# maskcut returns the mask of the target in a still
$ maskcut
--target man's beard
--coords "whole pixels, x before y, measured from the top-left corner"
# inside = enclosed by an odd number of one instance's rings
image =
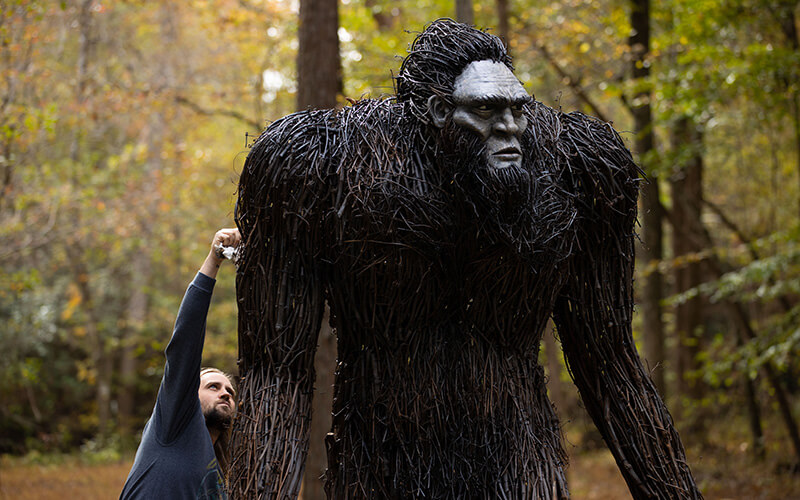
[[[207,427],[219,430],[220,431],[224,431],[230,428],[233,418],[233,414],[220,411],[217,406],[214,406],[210,409],[203,410],[203,413]]]

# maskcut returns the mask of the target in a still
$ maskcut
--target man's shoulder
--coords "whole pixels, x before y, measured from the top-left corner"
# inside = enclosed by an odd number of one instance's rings
[[[125,485],[121,498],[158,498],[168,491],[171,498],[196,498],[199,491],[214,491],[218,476],[217,464],[205,424],[195,420],[176,440],[164,442],[157,437],[155,428],[158,424],[158,419],[154,416],[148,425],[143,435],[135,461]],[[221,498],[220,496],[207,496],[201,498]]]

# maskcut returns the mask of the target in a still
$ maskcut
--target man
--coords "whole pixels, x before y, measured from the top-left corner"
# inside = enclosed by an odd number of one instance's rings
[[[546,395],[545,377],[537,359],[542,335],[551,314],[557,324],[568,365],[588,411],[607,442],[634,498],[701,498],[670,417],[637,356],[631,333],[634,230],[639,171],[615,131],[608,125],[578,113],[563,114],[531,99],[514,75],[510,60],[499,38],[449,20],[432,22],[414,41],[397,77],[397,100],[365,100],[343,110],[301,112],[274,122],[253,146],[241,174],[236,219],[244,238],[238,273],[240,369],[243,398],[232,440],[236,465],[230,474],[233,498],[289,498],[297,496],[307,447],[315,346],[325,300],[330,304],[332,324],[337,328],[338,354],[326,486],[331,498],[567,498],[566,457],[556,414]]]
[[[226,498],[223,476],[228,464],[227,444],[230,425],[235,413],[235,392],[230,378],[222,372],[213,368],[200,369],[207,314],[218,269],[223,259],[220,248],[237,246],[241,239],[238,229],[222,229],[215,234],[209,254],[185,294],[178,313],[172,338],[165,351],[166,359],[164,374],[151,418],[146,424],[134,463],[121,494],[120,499],[146,499],[167,498],[171,499]]]

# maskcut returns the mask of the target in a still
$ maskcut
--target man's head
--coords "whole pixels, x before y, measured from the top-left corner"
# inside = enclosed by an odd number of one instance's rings
[[[200,383],[198,394],[202,411],[208,427],[217,431],[224,431],[229,427],[236,412],[235,397],[235,391],[230,377],[220,370],[213,368],[203,368],[200,373]]]

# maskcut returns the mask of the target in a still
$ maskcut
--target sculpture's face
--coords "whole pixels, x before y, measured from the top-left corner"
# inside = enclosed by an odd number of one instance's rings
[[[456,80],[452,99],[455,104],[452,116],[453,123],[476,134],[484,141],[487,165],[492,169],[520,168],[522,160],[520,138],[527,126],[527,120],[523,113],[523,106],[532,100],[509,68],[502,63],[489,60],[471,62]]]

